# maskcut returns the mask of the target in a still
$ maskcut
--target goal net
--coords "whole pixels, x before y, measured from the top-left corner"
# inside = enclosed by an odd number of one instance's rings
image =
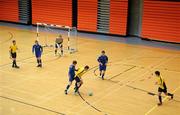
[[[48,47],[54,47],[55,45],[55,39],[60,35],[62,36],[63,40],[63,48],[64,52],[73,53],[77,51],[77,31],[76,27],[63,26],[59,25],[51,24],[41,23],[37,23],[37,27],[36,32],[37,34],[36,39],[43,45],[41,46]]]

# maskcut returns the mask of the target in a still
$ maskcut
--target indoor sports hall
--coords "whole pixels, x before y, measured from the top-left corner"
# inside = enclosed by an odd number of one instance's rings
[[[180,23],[180,0],[0,0],[0,115],[178,115],[180,112]]]

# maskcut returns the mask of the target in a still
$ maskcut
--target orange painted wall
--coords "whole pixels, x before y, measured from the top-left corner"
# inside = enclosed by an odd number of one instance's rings
[[[110,33],[114,34],[125,35],[126,35],[127,21],[128,5],[128,0],[111,0],[110,3]]]
[[[0,0],[0,20],[5,21],[18,22],[19,21],[18,14],[19,16],[18,7],[18,0]]]
[[[78,30],[82,30],[87,31],[96,32],[97,30],[97,6],[98,8],[97,2],[98,4],[97,0],[78,0]]]
[[[72,26],[72,0],[32,0],[32,23],[35,24],[38,22],[51,24],[64,25],[68,26]]]
[[[142,28],[142,37],[151,39],[156,40],[172,42],[176,42],[180,43],[180,2],[172,2],[153,0],[145,0],[144,3],[143,17]]]

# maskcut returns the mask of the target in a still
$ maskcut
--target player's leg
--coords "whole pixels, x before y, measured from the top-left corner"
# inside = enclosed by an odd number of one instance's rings
[[[58,45],[59,44],[55,43],[55,55],[57,55]]]
[[[81,80],[80,78],[80,82],[78,88],[78,89],[82,86],[83,82],[82,78]]]
[[[41,56],[39,58],[39,66],[42,67],[42,63]]]
[[[37,67],[39,67],[39,62],[40,64],[39,59],[39,55],[36,51],[35,54],[37,61],[37,65],[38,63]]]
[[[37,52],[39,53],[36,53],[37,63],[38,63],[37,67],[42,67],[42,66],[41,53]]]
[[[63,44],[61,42],[60,47],[61,51],[61,55],[63,55]]]
[[[158,104],[159,106],[162,105],[162,98],[161,94],[163,89],[159,88],[158,89],[158,93],[159,103]]]
[[[67,94],[67,92],[70,87],[71,86],[74,79],[74,76],[69,75],[69,81],[68,85],[67,85],[65,90],[65,94]]]
[[[170,96],[171,98],[172,100],[173,98],[173,94],[169,93],[167,93],[167,88],[165,82],[163,83],[164,89],[164,93],[166,96]]]
[[[103,65],[102,68],[102,80],[104,80],[104,78],[106,70],[106,65]]]
[[[80,85],[81,79],[80,81],[79,77],[75,77],[76,82],[75,85],[75,93],[77,93]]]
[[[67,92],[70,87],[72,83],[72,81],[69,81],[68,85],[66,87],[65,92],[66,96],[68,93]]]
[[[174,95],[170,93],[167,93],[167,89],[166,88],[164,93],[166,96],[170,96],[171,98],[172,100],[174,96]]]
[[[16,59],[16,55],[17,57],[16,53],[12,53],[13,64],[12,67],[19,68],[19,66],[17,66]]]
[[[99,77],[103,76],[102,75],[102,69],[103,71],[102,66],[103,65],[99,65]]]
[[[12,65],[13,69],[15,66],[15,61],[13,53],[11,53]]]

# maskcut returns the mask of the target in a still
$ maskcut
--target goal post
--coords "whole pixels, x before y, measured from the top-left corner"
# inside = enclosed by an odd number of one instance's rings
[[[52,24],[40,23],[36,23],[36,40],[41,41],[42,44],[43,42],[43,46],[46,47],[50,47],[54,46],[55,38],[60,34],[62,35],[64,40],[63,41],[63,47],[64,45],[63,49],[68,51],[69,53],[73,53],[77,51],[77,28],[75,27],[65,26]]]

